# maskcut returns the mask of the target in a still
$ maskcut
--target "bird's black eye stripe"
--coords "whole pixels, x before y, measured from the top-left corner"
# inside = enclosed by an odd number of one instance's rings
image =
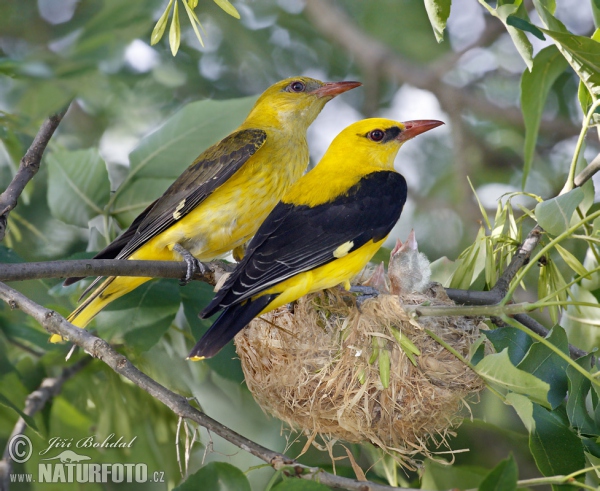
[[[296,92],[294,93],[304,92],[306,88],[306,84],[304,82],[300,81],[293,81],[287,86],[286,90],[289,92]]]
[[[402,130],[398,127],[391,127],[384,130],[378,129],[373,130],[366,134],[365,136],[371,140],[377,142],[385,143],[394,139],[398,137]]]

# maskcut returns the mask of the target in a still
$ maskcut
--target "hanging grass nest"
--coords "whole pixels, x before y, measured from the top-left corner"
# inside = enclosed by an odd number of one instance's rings
[[[339,439],[349,442],[370,442],[395,455],[409,468],[417,454],[433,456],[426,446],[445,447],[447,432],[460,422],[465,397],[481,390],[485,385],[476,374],[427,334],[426,329],[434,333],[464,357],[468,359],[471,346],[479,337],[478,319],[457,317],[424,317],[414,321],[401,306],[428,303],[432,305],[452,304],[439,284],[428,284],[424,292],[402,295],[381,294],[357,307],[355,295],[338,288],[305,296],[291,307],[285,306],[256,319],[236,337],[235,341],[247,384],[255,399],[264,410],[312,437],[319,435],[327,441]],[[388,282],[386,275],[379,289],[386,291]]]

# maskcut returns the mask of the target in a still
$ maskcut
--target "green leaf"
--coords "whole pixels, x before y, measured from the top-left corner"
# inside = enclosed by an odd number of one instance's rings
[[[505,400],[512,405],[523,422],[529,433],[529,446],[538,468],[544,476],[567,475],[583,468],[585,464],[585,460],[582,443],[578,436],[564,423],[560,414],[555,411],[549,411],[522,395],[516,394],[508,394]],[[553,490],[564,488],[553,486]],[[564,486],[565,491],[571,487]]]
[[[440,283],[445,286],[448,286],[451,279],[457,267],[457,263],[448,259],[445,255],[430,263],[431,271],[431,281],[434,281]]]
[[[480,213],[481,213],[486,225],[488,229],[492,230],[492,227],[488,217],[487,213],[478,196],[472,183],[470,178],[467,175],[467,180],[475,197],[479,207]]]
[[[501,353],[497,354],[488,355],[476,365],[475,370],[485,381],[493,385],[498,386],[510,391],[522,394],[526,394],[530,399],[544,405],[548,405],[547,396],[550,388],[549,384],[543,381],[531,374],[517,368],[511,363],[508,354],[508,350],[504,349]]]
[[[169,35],[169,42],[172,54],[174,57],[177,53],[180,45],[181,32],[180,34],[180,25],[178,11],[178,0],[175,1],[175,2],[172,20],[171,23]]]
[[[306,479],[290,478],[286,478],[272,489],[272,491],[332,491],[329,487],[314,481],[304,480]]]
[[[589,415],[586,400],[591,388],[591,381],[573,367],[569,366],[566,371],[568,379],[568,398],[566,408],[570,424],[582,434],[591,435],[599,435],[600,431],[593,417]],[[594,355],[593,353],[577,360],[577,363],[588,371],[591,369],[591,361]]]
[[[54,152],[47,157],[49,175],[47,199],[52,215],[56,218],[68,224],[87,228],[89,220],[96,216],[101,215],[110,197],[110,186],[106,165],[95,148],[86,150],[70,151],[63,150]]]
[[[521,362],[516,367],[534,375],[550,385],[550,390],[547,397],[550,404],[554,408],[561,404],[567,394],[568,382],[566,372],[568,364],[565,360],[560,357],[541,342],[536,342],[530,348],[528,352]],[[568,342],[566,334],[563,328],[559,326],[554,326],[546,338],[546,339],[561,350],[564,354],[569,354]]]
[[[200,319],[198,315],[199,311],[208,304],[214,295],[213,288],[209,285],[205,283],[194,281],[182,288],[180,294],[186,319],[191,329],[193,337],[192,344],[199,339],[208,329],[213,324],[211,320]],[[239,383],[243,383],[244,377],[239,358],[236,354],[234,343],[229,342],[222,350],[220,355],[201,362],[206,364],[213,370],[221,376]]]
[[[524,189],[530,171],[535,149],[540,124],[546,99],[551,88],[555,81],[569,65],[555,46],[550,46],[541,50],[534,58],[531,71],[524,71],[521,79],[520,90],[520,97],[525,127],[524,164],[522,185]]]
[[[237,19],[240,19],[240,15],[236,8],[227,0],[214,0],[217,5],[227,13]]]
[[[388,388],[390,383],[390,375],[391,363],[390,352],[387,348],[383,347],[379,351],[378,360],[378,364],[380,379],[384,388]]]
[[[485,245],[486,241],[485,230],[483,226],[481,226],[476,237],[475,242],[464,251],[456,262],[458,265],[452,276],[450,283],[450,288],[464,289],[468,289],[481,272],[485,267],[486,257],[486,249]]]
[[[27,425],[39,435],[41,436],[38,429],[36,424],[33,418],[22,411],[5,396],[0,392],[0,404],[11,409],[17,413],[24,420]]]
[[[598,41],[584,36],[578,36],[570,33],[562,23],[552,15],[546,7],[540,4],[540,0],[534,0],[534,4],[539,15],[548,29],[541,29],[544,33],[553,38],[558,48],[594,97],[600,96],[600,46]]]
[[[539,224],[544,230],[553,235],[559,235],[569,228],[572,215],[577,207],[582,201],[584,197],[582,189],[576,188],[564,194],[537,204],[535,211],[536,218]]]
[[[451,0],[425,0],[425,7],[434,32],[436,39],[438,43],[442,42],[444,38],[443,34],[446,27],[447,20],[450,14],[451,6]]]
[[[542,21],[547,28],[550,29],[561,32],[568,33],[567,29],[562,22],[554,17],[555,8],[556,10],[555,0],[533,0],[534,5],[539,16]]]
[[[109,304],[96,318],[96,325],[102,337],[114,340],[115,337],[123,339],[127,347],[141,351],[146,351],[156,344],[161,337],[171,325],[180,306],[179,286],[176,280],[158,280],[145,283],[133,291]]]
[[[192,9],[185,0],[183,0],[183,4],[186,10],[186,12],[189,18],[197,38],[202,46],[204,45],[202,38],[198,29],[197,24],[201,27],[201,25],[197,17]]]
[[[162,37],[164,33],[166,26],[168,22],[168,18],[171,7],[173,3],[173,0],[170,0],[168,5],[163,13],[157,22],[152,32],[151,37],[151,45],[155,45]]]
[[[554,39],[562,53],[588,89],[591,94],[596,98],[600,97],[600,43],[592,38],[548,30],[542,30],[547,34]]]
[[[508,458],[500,462],[484,479],[479,486],[478,491],[516,491],[517,487],[518,473],[517,465],[512,454]]]
[[[489,471],[485,468],[472,466],[449,465],[426,459],[424,465],[424,470],[421,482],[421,489],[436,490],[461,489],[477,488]]]
[[[510,327],[504,327],[483,331],[482,332],[492,343],[496,352],[500,352],[506,348],[511,362],[515,366],[522,360],[533,343],[532,338],[522,331],[516,328]]]
[[[600,0],[590,0],[591,2],[592,10],[595,26],[600,29]]]
[[[506,402],[510,404],[515,410],[529,433],[535,430],[535,422],[533,418],[533,402],[527,397],[523,395],[514,393],[510,393],[506,395]]]
[[[511,38],[517,50],[530,71],[532,68],[532,59],[533,47],[523,31],[508,24],[507,20],[509,16],[523,16],[522,9],[517,4],[506,4],[498,7],[495,12],[497,17],[504,23]]]
[[[589,276],[589,272],[585,268],[581,262],[570,252],[558,244],[556,244],[555,247],[557,251],[563,259],[568,266],[577,274],[583,277]]]
[[[114,203],[111,210],[122,225],[129,224],[150,203],[163,193],[174,180],[207,148],[220,140],[241,124],[256,100],[256,96],[229,100],[207,100],[194,102],[185,106],[156,131],[143,139],[138,146],[130,155],[130,172],[113,196]]]
[[[539,39],[545,41],[546,39],[541,30],[536,26],[532,24],[526,20],[521,18],[514,15],[509,15],[506,20],[506,24],[510,26],[514,27],[526,32],[529,32]]]
[[[13,264],[25,262],[24,259],[19,256],[14,250],[7,247],[3,245],[0,245],[0,263],[13,263]]]
[[[247,478],[241,470],[230,464],[223,462],[210,462],[188,477],[183,483],[176,487],[173,491],[195,491],[199,490],[222,491],[252,491]]]
[[[539,470],[545,476],[567,475],[582,469],[585,465],[585,458],[583,444],[577,435],[567,426],[563,422],[556,412],[551,412],[536,404],[533,404],[533,417],[535,424],[534,431],[530,433],[530,449]],[[572,486],[553,486],[553,490],[562,489],[572,489]]]

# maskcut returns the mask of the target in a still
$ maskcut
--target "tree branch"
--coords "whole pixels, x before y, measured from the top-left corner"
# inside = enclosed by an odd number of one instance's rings
[[[39,169],[43,154],[48,143],[61,121],[67,110],[66,109],[60,113],[49,117],[42,125],[32,143],[22,159],[16,174],[6,190],[0,196],[0,241],[4,239],[9,214],[16,205],[19,198],[28,182],[35,176]]]
[[[162,278],[183,278],[187,270],[187,263],[177,261],[152,261],[105,259],[89,259],[85,260],[70,260],[26,263],[0,264],[0,281],[21,281],[35,279],[98,276],[128,276]],[[236,265],[218,261],[203,264],[207,272],[203,274],[197,272],[193,279],[215,285],[224,274],[231,271]]]
[[[79,372],[91,362],[91,358],[86,357],[72,365],[63,369],[59,377],[49,377],[44,379],[37,390],[28,395],[25,402],[25,407],[23,411],[27,416],[33,416],[42,409],[50,399],[59,394],[64,383]],[[9,438],[0,463],[0,489],[8,491],[13,464],[9,451],[11,442],[13,438],[24,433],[27,425],[24,419],[20,416]]]
[[[366,481],[359,481],[334,475],[323,471],[319,468],[306,466],[278,452],[273,451],[254,442],[233,431],[190,405],[187,399],[169,390],[139,370],[125,357],[117,352],[105,341],[80,328],[75,327],[58,314],[37,304],[17,291],[0,282],[0,298],[13,309],[18,308],[38,321],[49,333],[57,334],[82,348],[92,356],[101,360],[118,374],[126,378],[164,404],[178,416],[191,420],[271,465],[276,470],[281,470],[290,476],[317,481],[330,487],[355,491],[410,491],[405,488],[397,488]]]

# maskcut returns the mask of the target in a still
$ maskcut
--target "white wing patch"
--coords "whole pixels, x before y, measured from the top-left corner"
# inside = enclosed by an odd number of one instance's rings
[[[185,205],[186,199],[184,198],[177,206],[173,214],[173,218],[174,220],[178,220],[181,218],[181,214],[180,211]]]
[[[339,246],[334,250],[333,255],[335,257],[339,259],[347,255],[354,245],[354,241],[349,241]]]

